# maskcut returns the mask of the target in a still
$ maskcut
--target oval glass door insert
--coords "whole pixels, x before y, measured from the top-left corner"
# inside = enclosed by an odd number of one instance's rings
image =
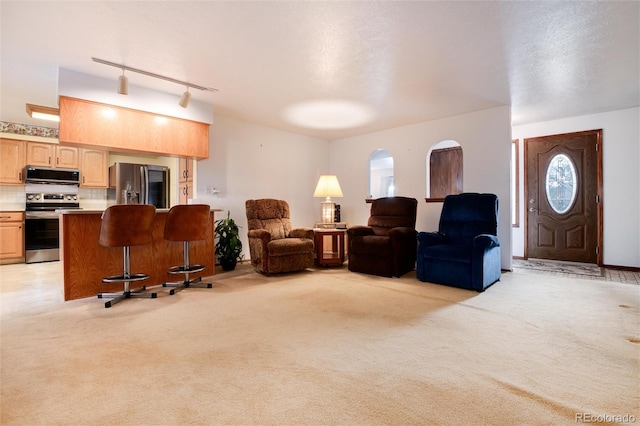
[[[546,190],[546,195],[550,205],[556,213],[561,214],[566,213],[572,206],[575,200],[577,191],[577,176],[575,167],[571,159],[566,154],[557,154],[551,160],[547,169],[545,182]]]

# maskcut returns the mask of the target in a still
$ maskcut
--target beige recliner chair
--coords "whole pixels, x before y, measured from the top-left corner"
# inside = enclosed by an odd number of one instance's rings
[[[282,200],[270,199],[246,200],[246,213],[248,224],[248,236],[251,262],[258,272],[269,274],[302,270],[314,265],[314,234],[312,228],[298,228],[294,229],[290,220],[290,212],[288,203]]]

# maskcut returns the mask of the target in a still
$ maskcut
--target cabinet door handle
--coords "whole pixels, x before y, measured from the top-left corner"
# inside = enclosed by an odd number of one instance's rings
[[[19,177],[19,180],[22,181],[22,173],[20,172],[18,173]]]
[[[56,160],[56,164],[58,164],[59,166],[60,160],[59,162],[59,157],[57,157]]]
[[[51,157],[49,157],[48,160],[48,164],[51,164]]]
[[[11,218],[11,216],[0,216],[0,219],[7,219]]]

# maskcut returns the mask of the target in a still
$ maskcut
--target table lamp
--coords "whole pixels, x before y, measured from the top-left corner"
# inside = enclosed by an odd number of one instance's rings
[[[321,202],[322,206],[322,223],[331,223],[334,221],[335,203],[331,201],[331,197],[342,197],[343,194],[337,179],[336,175],[321,175],[314,192],[314,197],[326,197],[325,201]]]

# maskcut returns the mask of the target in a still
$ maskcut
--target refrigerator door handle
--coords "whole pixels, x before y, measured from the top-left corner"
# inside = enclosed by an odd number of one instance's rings
[[[140,204],[149,204],[149,199],[148,201],[149,193],[149,181],[148,166],[144,165],[140,167],[141,177],[141,189]]]

